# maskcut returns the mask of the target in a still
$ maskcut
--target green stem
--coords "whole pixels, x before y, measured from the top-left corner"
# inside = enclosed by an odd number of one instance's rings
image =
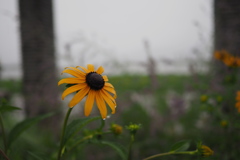
[[[131,160],[132,152],[132,145],[134,141],[135,138],[133,133],[132,135],[131,133],[131,140],[129,146],[128,159],[129,160]]]
[[[0,153],[6,160],[10,160],[4,152],[0,149]]]
[[[101,124],[98,130],[101,131],[105,125],[105,120],[103,119],[101,119]]]
[[[196,151],[192,151],[178,152],[173,152],[175,151],[170,152],[162,153],[154,155],[151,156],[144,159],[142,160],[149,160],[157,157],[169,155],[184,154],[193,155],[199,152],[197,151],[199,150],[194,150]]]
[[[69,152],[75,148],[77,146],[84,141],[88,139],[90,139],[94,136],[92,135],[88,135],[90,136],[87,136],[83,138],[76,143],[69,149],[68,148],[68,152]]]
[[[5,131],[3,123],[1,113],[0,115],[0,125],[2,132],[3,141],[4,145],[4,151],[7,152],[7,141],[5,133]]]
[[[63,129],[62,127],[61,137],[59,150],[58,155],[58,160],[60,160],[62,155],[62,151],[64,146],[64,141],[63,143],[64,140],[65,132],[67,124],[68,119],[71,112],[73,108],[69,108],[64,120]]]
[[[67,152],[69,152],[79,145],[80,144],[86,140],[93,138],[95,135],[94,133],[93,135],[89,135],[84,137],[77,142],[69,149],[68,150]],[[102,135],[104,134],[108,134],[113,132],[108,131],[107,132],[103,132]]]

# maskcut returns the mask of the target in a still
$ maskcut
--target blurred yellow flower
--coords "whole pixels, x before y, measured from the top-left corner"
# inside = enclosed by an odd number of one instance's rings
[[[221,96],[217,96],[216,99],[218,103],[221,103],[223,101],[223,97]]]
[[[214,56],[215,59],[219,60],[223,60],[230,55],[226,50],[222,50],[218,51],[215,51]]]
[[[221,126],[223,127],[227,127],[228,123],[228,121],[224,120],[223,119],[220,123]]]
[[[103,71],[104,73],[104,69],[101,65],[97,70],[94,70],[94,66],[92,64],[87,64],[87,68],[81,67],[83,66],[71,67],[67,67],[62,71],[62,75],[64,73],[72,74],[71,75],[75,77],[65,78],[63,79],[58,82],[58,86],[64,83],[72,85],[66,89],[62,94],[62,99],[63,99],[68,95],[74,92],[77,92],[73,98],[71,100],[68,105],[72,108],[73,107],[78,103],[86,96],[88,96],[87,97],[84,110],[85,116],[89,116],[90,112],[91,113],[94,102],[95,100],[102,117],[104,120],[107,116],[107,110],[106,103],[108,104],[111,109],[113,114],[115,113],[116,103],[115,98],[116,100],[116,92],[112,84],[108,83],[108,79],[106,75],[102,76]],[[77,68],[81,68],[81,70],[79,69]]]
[[[236,103],[235,106],[240,114],[240,91],[237,91],[236,99]]]
[[[123,129],[122,126],[121,126],[117,124],[112,124],[111,127],[111,131],[116,135],[120,135],[121,134]]]
[[[214,58],[223,62],[226,66],[231,67],[240,67],[240,58],[232,55],[225,50],[221,50],[219,51],[215,51],[214,56]]]
[[[201,155],[205,157],[210,156],[214,154],[214,151],[209,148],[209,147],[205,145],[201,145],[199,150],[200,150]]]
[[[208,100],[208,96],[206,95],[201,95],[200,100],[202,102],[206,102]]]
[[[129,124],[130,125],[126,126],[126,129],[130,131],[131,134],[135,135],[138,129],[139,130],[141,128],[141,124],[131,124],[133,123]]]
[[[237,91],[237,93],[236,100],[239,101],[240,101],[240,91]]]

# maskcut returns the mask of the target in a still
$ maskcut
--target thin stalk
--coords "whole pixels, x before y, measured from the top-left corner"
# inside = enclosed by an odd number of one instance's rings
[[[94,136],[92,135],[88,135],[90,136],[87,136],[83,138],[76,143],[69,149],[68,148],[68,152],[69,152],[75,148],[77,146],[83,142],[88,139],[90,139]]]
[[[64,120],[63,128],[62,129],[60,142],[60,146],[58,154],[58,160],[60,160],[62,155],[62,151],[64,144],[63,144],[65,133],[66,128],[68,119],[71,112],[73,108],[69,108]]]
[[[3,123],[1,113],[0,116],[0,126],[2,131],[2,135],[4,146],[4,151],[6,154],[7,150],[7,141],[5,133],[4,124]]]
[[[101,131],[105,125],[105,119],[101,119],[101,124],[98,130]]]
[[[71,152],[73,149],[86,140],[93,138],[95,135],[94,133],[93,135],[89,135],[84,137],[77,142],[70,148],[69,148],[67,152]],[[110,131],[106,131],[108,132],[104,132],[101,134],[108,134],[113,132]]]
[[[94,133],[93,135],[89,135],[84,137],[77,142],[69,149],[68,150],[67,152],[69,152],[79,145],[80,144],[86,140],[93,138],[95,135]],[[103,132],[102,135],[104,134],[108,134],[112,132],[108,131],[107,132]]]
[[[197,153],[198,152],[196,149],[195,151],[191,151],[179,152],[170,152],[162,153],[154,155],[151,156],[144,159],[142,160],[148,160],[162,156],[171,155],[182,154],[186,154],[193,155]]]
[[[4,152],[0,149],[0,153],[6,160],[10,160]]]
[[[135,137],[134,139],[134,134],[131,134],[131,138],[129,146],[129,147],[128,151],[129,149],[128,154],[128,160],[131,160],[132,152],[132,147]]]

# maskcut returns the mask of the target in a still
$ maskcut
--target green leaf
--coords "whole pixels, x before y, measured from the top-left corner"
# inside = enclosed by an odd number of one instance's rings
[[[122,159],[125,160],[127,159],[127,153],[123,146],[117,143],[112,142],[108,141],[93,141],[91,142],[96,143],[109,146],[110,147],[115,150]]]
[[[16,110],[21,110],[21,108],[16,107],[8,105],[4,105],[0,107],[0,113],[6,112],[10,112]]]
[[[28,150],[28,154],[32,156],[30,157],[32,157],[37,160],[48,160],[46,158],[42,158],[34,153],[29,151]]]
[[[184,140],[180,141],[174,144],[171,148],[170,152],[176,152],[185,151],[189,148],[190,144],[189,140]]]
[[[7,100],[5,98],[1,98],[0,103],[0,108],[2,105],[6,105],[7,104]]]
[[[0,101],[0,113],[7,112],[15,110],[21,110],[21,108],[16,107],[9,105],[6,99],[2,98]]]
[[[26,119],[19,123],[14,126],[11,130],[9,134],[8,141],[8,149],[14,141],[27,129],[32,126],[36,124],[42,120],[49,117],[53,115],[55,113],[49,113],[47,114],[31,118]]]
[[[100,141],[100,144],[108,145],[109,146],[115,150],[120,156],[123,160],[126,160],[127,158],[127,152],[125,151],[123,146],[119,144],[108,141]]]
[[[99,116],[97,117],[88,117],[80,119],[75,120],[70,123],[67,127],[66,129],[66,133],[64,137],[64,142],[63,144],[65,145],[69,139],[73,137],[76,134],[85,126],[89,123],[99,119],[101,119],[101,117]]]

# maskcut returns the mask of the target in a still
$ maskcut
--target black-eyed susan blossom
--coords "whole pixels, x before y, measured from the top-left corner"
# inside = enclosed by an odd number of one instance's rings
[[[199,149],[201,155],[205,157],[212,156],[214,153],[214,151],[209,147],[205,145],[201,145]]]
[[[226,66],[231,67],[240,67],[240,58],[236,56],[234,56],[225,50],[221,50],[219,51],[215,51],[214,55],[215,59],[222,61]]]
[[[200,97],[200,101],[203,103],[207,102],[208,98],[208,96],[206,95],[201,95]]]
[[[110,130],[111,130],[113,134],[118,135],[120,135],[121,134],[123,130],[122,126],[121,126],[117,124],[112,124]]]
[[[224,120],[223,119],[220,123],[220,124],[223,128],[228,126],[228,121]]]
[[[236,99],[236,103],[235,106],[240,114],[240,91],[237,91]]]
[[[116,92],[112,84],[109,83],[106,75],[102,75],[103,71],[104,73],[104,69],[101,65],[97,70],[94,69],[94,65],[88,63],[87,68],[81,66],[73,67],[67,67],[61,72],[63,73],[67,73],[73,76],[69,78],[65,78],[59,81],[57,85],[60,85],[64,83],[72,85],[66,89],[62,94],[62,99],[63,99],[68,95],[72,93],[77,92],[71,100],[68,105],[68,106],[72,108],[73,107],[77,104],[86,96],[87,96],[84,110],[85,116],[89,116],[92,110],[92,108],[94,104],[95,101],[97,105],[101,115],[104,120],[107,116],[107,111],[106,102],[111,109],[113,114],[115,113],[116,103],[115,98],[116,100]]]

